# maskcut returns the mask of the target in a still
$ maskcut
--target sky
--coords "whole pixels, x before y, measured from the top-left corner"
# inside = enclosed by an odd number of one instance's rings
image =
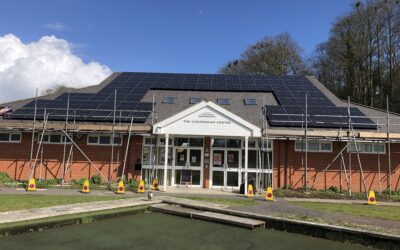
[[[9,91],[0,91],[0,103],[18,98],[25,98],[33,95],[37,87],[40,92],[57,85],[67,85],[79,87],[98,83],[112,72],[129,71],[148,72],[215,73],[230,60],[238,58],[244,49],[266,36],[272,36],[288,31],[303,49],[305,55],[311,55],[316,45],[327,40],[331,26],[337,18],[350,10],[353,0],[262,0],[258,1],[220,0],[204,0],[200,1],[182,0],[113,1],[77,0],[62,1],[48,0],[3,0],[0,12],[0,87]]]

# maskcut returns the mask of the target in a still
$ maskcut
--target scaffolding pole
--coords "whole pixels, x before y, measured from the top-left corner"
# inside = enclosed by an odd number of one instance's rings
[[[64,137],[63,154],[62,167],[63,165],[63,172],[61,185],[63,186],[64,185],[66,170],[65,160],[66,148],[66,141],[67,143],[66,137]],[[65,125],[65,129],[68,133],[68,120],[69,110],[70,98],[70,94],[68,91],[67,105],[66,114]]]
[[[124,179],[124,174],[126,166],[128,152],[129,150],[130,141],[131,137],[131,132],[133,121],[133,116],[132,116],[129,128],[127,143],[126,148],[124,159],[123,167],[121,175],[121,181],[125,180]]]
[[[89,158],[84,152],[74,141],[67,133],[64,129],[61,129],[61,130],[68,138],[71,142],[82,154],[88,161],[93,168],[95,168],[95,169],[108,184],[110,184],[110,182],[102,173],[93,163]]]
[[[386,125],[387,131],[387,135],[388,153],[388,178],[389,192],[389,196],[393,195],[392,194],[391,175],[391,150],[390,131],[390,117],[389,104],[389,100],[388,96],[386,96],[387,110],[387,127]]]
[[[367,196],[368,196],[368,191],[366,187],[364,175],[361,161],[358,148],[357,141],[354,134],[354,129],[352,124],[350,106],[350,97],[348,97],[348,108],[349,122],[350,120],[349,126],[351,129],[351,134],[354,141],[355,149],[356,149],[357,157],[358,162],[361,174],[362,181],[364,188],[365,191]]]
[[[308,160],[308,140],[307,136],[308,122],[308,96],[306,92],[305,99],[305,128],[304,132],[305,142],[305,158],[304,175],[304,188],[307,192],[307,182],[308,180],[307,176]]]
[[[31,149],[30,152],[30,169],[32,169],[33,150],[34,146],[35,129],[36,121],[37,108],[38,92],[38,88],[36,88],[35,102],[34,111],[34,115],[32,131]]]
[[[111,146],[111,158],[109,167],[109,171],[108,176],[109,174],[109,180],[108,178],[109,183],[111,182],[112,174],[112,168],[114,159],[114,145],[115,129],[115,125],[116,107],[117,93],[117,89],[115,89],[114,94],[114,100],[113,117],[112,131]]]
[[[29,179],[32,179],[33,177],[36,166],[36,163],[39,156],[39,153],[41,149],[43,141],[44,133],[45,133],[48,119],[48,114],[46,112],[46,108],[44,111],[44,123],[42,132],[41,137],[39,142],[39,146],[37,150],[33,166],[31,169],[31,172],[29,176]]]

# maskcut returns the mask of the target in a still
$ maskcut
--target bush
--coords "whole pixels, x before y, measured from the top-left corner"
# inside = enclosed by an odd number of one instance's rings
[[[288,184],[287,184],[282,188],[285,190],[293,190],[292,186]]]
[[[11,177],[6,173],[4,172],[0,172],[0,183],[4,183],[11,182],[13,181]]]
[[[280,188],[276,188],[278,189],[273,190],[274,196],[279,197],[284,197],[284,193],[282,189]]]
[[[76,185],[83,186],[83,184],[86,179],[84,178],[83,178],[76,180],[77,179],[72,179],[71,182],[72,185]]]
[[[36,179],[36,187],[39,188],[46,188],[50,186],[61,184],[62,179],[50,179],[38,181],[40,180]]]
[[[338,193],[339,191],[337,187],[332,185],[333,186],[331,186],[327,189],[335,193]]]
[[[138,187],[138,182],[135,180],[131,179],[130,181],[130,185],[133,190],[136,190]]]
[[[400,195],[400,191],[395,191],[397,190],[392,189],[392,196],[395,196]],[[390,192],[388,187],[387,189],[386,189],[381,193],[385,195],[390,195]]]
[[[90,182],[94,184],[101,184],[102,182],[101,176],[97,175],[95,175],[91,177]]]

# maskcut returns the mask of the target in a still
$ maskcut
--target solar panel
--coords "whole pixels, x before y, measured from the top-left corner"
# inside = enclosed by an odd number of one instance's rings
[[[216,91],[247,92],[273,92],[279,106],[266,106],[266,113],[268,121],[271,126],[292,126],[301,127],[304,116],[305,97],[306,93],[309,110],[308,125],[319,127],[340,127],[348,122],[346,108],[337,107],[311,82],[305,76],[281,76],[247,75],[189,74],[145,73],[123,72],[108,84],[96,93],[63,93],[53,100],[40,99],[37,103],[39,117],[43,117],[44,109],[51,110],[49,119],[65,119],[68,98],[71,119],[78,121],[93,121],[97,120],[112,122],[112,117],[109,113],[114,111],[114,94],[117,89],[117,103],[116,110],[121,122],[129,122],[132,115],[142,115],[136,122],[145,122],[152,109],[152,103],[140,102],[145,94],[151,89],[165,90]],[[18,119],[33,119],[33,110],[36,101],[32,101],[5,118]],[[356,116],[353,121],[355,127],[370,128],[375,125],[356,108],[352,108],[351,112],[352,116]],[[338,114],[332,118],[331,114]]]

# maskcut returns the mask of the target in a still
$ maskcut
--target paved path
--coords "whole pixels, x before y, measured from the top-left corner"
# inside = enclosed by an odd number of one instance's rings
[[[326,199],[308,198],[283,198],[284,200],[291,201],[300,201],[326,203],[346,204],[366,204],[367,202],[367,200],[348,200],[340,199],[342,200],[336,199]],[[400,208],[400,202],[383,202],[377,201],[378,206],[379,205],[392,206],[399,206]]]
[[[132,199],[125,199],[109,201],[105,201],[84,203],[80,203],[58,206],[31,209],[14,211],[4,212],[0,212],[0,224],[40,219],[58,216],[78,214],[89,212],[94,212],[98,211],[139,206],[146,205],[157,204],[162,201],[159,199],[155,199],[152,201],[148,201],[143,198],[134,198]]]
[[[385,220],[381,219],[358,216],[341,213],[336,213],[310,209],[291,203],[288,198],[280,199],[278,198],[276,202],[257,201],[257,205],[251,206],[231,207],[231,209],[247,212],[280,217],[287,217],[297,219],[301,219],[314,221],[336,225],[345,225],[352,226],[357,225],[358,228],[375,231],[388,232],[400,235],[400,222],[398,221]],[[308,201],[311,199],[303,199],[303,201]],[[315,202],[322,202],[314,199]]]

